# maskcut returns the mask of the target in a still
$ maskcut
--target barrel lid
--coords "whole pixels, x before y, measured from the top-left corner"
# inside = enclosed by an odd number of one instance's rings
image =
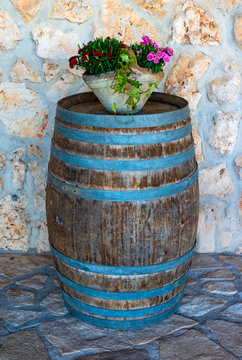
[[[69,123],[92,127],[115,128],[133,128],[152,127],[166,125],[176,123],[184,120],[189,117],[189,108],[187,100],[179,96],[162,93],[154,92],[140,112],[134,115],[114,115],[107,112],[96,96],[91,92],[86,92],[66,97],[60,100],[57,105],[56,117],[61,120]]]

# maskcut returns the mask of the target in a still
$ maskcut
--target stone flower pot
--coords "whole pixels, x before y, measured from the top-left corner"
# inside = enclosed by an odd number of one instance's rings
[[[115,72],[108,72],[102,74],[98,77],[94,75],[83,75],[83,79],[90,89],[91,89],[108,112],[114,113],[113,108],[112,110],[113,102],[117,104],[116,108],[117,114],[124,114],[131,113],[130,109],[128,109],[126,103],[128,96],[126,93],[115,93],[112,87],[115,75]],[[135,65],[132,69],[133,73],[133,78],[137,80],[142,84],[141,91],[147,91],[149,88],[148,83],[156,82],[158,86],[163,78],[165,72],[160,72],[155,74],[150,70]],[[139,112],[143,107],[148,99],[145,92],[141,96],[136,109],[133,113]],[[150,89],[150,94],[154,91],[154,87]],[[130,85],[130,91],[133,89]]]

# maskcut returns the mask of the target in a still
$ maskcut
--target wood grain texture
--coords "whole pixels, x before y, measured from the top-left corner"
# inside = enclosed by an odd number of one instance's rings
[[[197,181],[183,191],[171,195],[148,200],[130,201],[109,201],[93,200],[64,193],[48,182],[46,196],[47,219],[51,246],[68,257],[86,263],[118,267],[155,265],[178,259],[187,253],[194,247],[197,228],[199,205],[198,181]],[[58,159],[52,155],[49,164],[50,173],[64,183],[85,189],[94,189],[104,191],[139,191],[158,188],[178,183],[190,177],[198,169],[195,156],[177,165],[172,166],[172,157],[180,154],[195,146],[191,133],[179,139],[161,143],[144,145],[117,145],[101,144],[72,140],[65,136],[54,132],[52,141],[55,147],[66,153],[90,159],[119,160],[129,161],[171,158],[171,164],[162,169],[152,169],[140,171],[112,171],[74,166]],[[78,270],[55,258],[55,266],[64,277],[87,288],[120,293],[147,291],[160,288],[176,281],[186,274],[190,266],[190,260],[168,271],[146,275],[120,276],[102,275]],[[73,298],[86,304],[107,309],[138,309],[158,305],[171,299],[179,294],[185,286],[182,284],[163,295],[137,300],[114,300],[97,298],[80,293],[61,282],[62,289]],[[175,123],[166,125],[140,128],[112,128],[74,124],[59,118],[55,120],[73,130],[125,136],[131,134],[135,135],[146,134],[146,135],[180,129],[190,123],[190,118],[186,117]],[[179,97],[154,93],[142,111],[148,122],[151,116],[158,117],[184,107],[186,103]],[[60,103],[63,109],[74,111],[82,116],[87,113],[99,116],[107,114],[93,94],[84,93],[63,99]]]

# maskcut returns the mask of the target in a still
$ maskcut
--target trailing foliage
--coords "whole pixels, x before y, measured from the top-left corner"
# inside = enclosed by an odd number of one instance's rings
[[[118,69],[116,71],[116,75],[113,81],[112,87],[115,93],[123,93],[127,94],[127,98],[126,103],[128,109],[132,112],[136,110],[137,106],[142,94],[146,94],[147,97],[149,97],[151,93],[150,92],[150,88],[153,86],[158,87],[156,83],[152,83],[148,84],[148,90],[141,90],[142,85],[133,75],[132,66],[136,65],[136,59],[133,53],[126,53],[121,55],[121,58]],[[113,111],[116,112],[116,105],[114,102],[113,107]]]
[[[145,93],[148,98],[151,93],[152,87],[158,88],[156,83],[148,83],[148,89],[142,91],[142,84],[136,80],[132,68],[137,64],[143,68],[150,69],[154,74],[164,70],[164,66],[169,62],[173,52],[170,48],[161,48],[147,36],[143,35],[140,44],[135,43],[129,47],[122,42],[110,37],[105,38],[101,37],[89,42],[87,45],[83,44],[83,47],[78,46],[78,55],[74,56],[69,59],[69,64],[70,68],[79,67],[85,69],[85,75],[91,75],[100,76],[100,74],[112,71],[116,74],[115,75],[112,87],[115,93],[123,93],[127,94],[126,106],[132,112],[136,110],[141,95]],[[114,102],[113,107],[113,111],[116,112],[116,105]]]

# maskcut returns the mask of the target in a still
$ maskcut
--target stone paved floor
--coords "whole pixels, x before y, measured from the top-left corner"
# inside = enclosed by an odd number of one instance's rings
[[[32,255],[5,255],[0,255],[0,360],[65,360],[190,360],[223,360],[242,359],[242,345],[241,328],[242,316],[241,287],[242,257],[227,255],[198,255],[194,257],[186,292],[179,310],[177,314],[157,325],[134,331],[122,331],[98,328],[84,323],[68,314],[63,302],[50,256]]]

